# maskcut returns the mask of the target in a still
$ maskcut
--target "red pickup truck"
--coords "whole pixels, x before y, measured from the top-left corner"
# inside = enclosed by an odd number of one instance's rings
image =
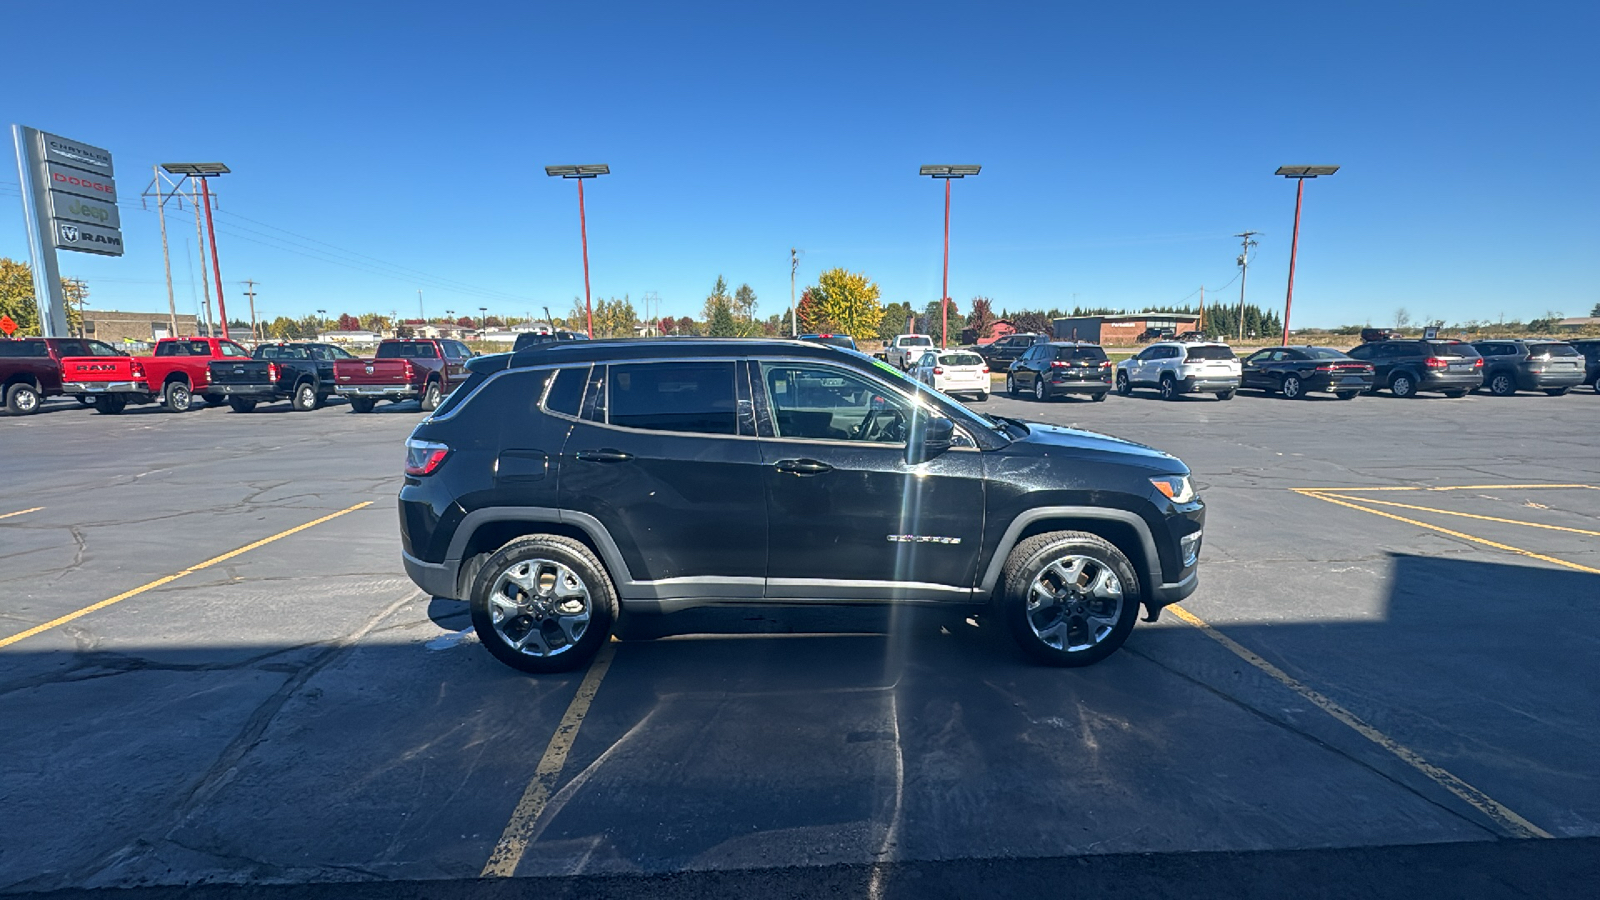
[[[61,359],[64,382],[63,392],[94,397],[96,410],[108,414],[120,413],[130,403],[161,402],[169,411],[182,412],[190,410],[194,394],[201,394],[210,405],[223,405],[225,398],[209,391],[209,363],[215,359],[250,359],[250,354],[240,345],[222,338],[182,337],[159,339],[152,357],[74,357]]]
[[[0,400],[11,415],[21,415],[36,412],[44,398],[76,393],[64,387],[63,360],[70,360],[83,366],[107,365],[110,357],[127,359],[127,355],[101,342],[76,338],[47,338],[31,337],[11,340],[0,339]],[[78,392],[80,400],[87,401],[88,395]]]
[[[474,355],[462,342],[450,340],[388,340],[380,343],[373,358],[334,361],[335,392],[349,400],[355,413],[370,413],[381,398],[397,402],[419,398],[422,411],[433,411],[456,386],[468,377],[466,362]]]

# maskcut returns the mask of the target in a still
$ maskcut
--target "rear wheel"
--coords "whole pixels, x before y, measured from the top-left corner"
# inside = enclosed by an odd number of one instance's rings
[[[227,402],[231,409],[237,413],[250,413],[256,408],[256,401],[251,399],[236,397],[230,397]]]
[[[1550,396],[1563,396],[1571,389],[1568,387],[1563,387],[1561,388],[1545,389],[1545,393]]]
[[[192,406],[193,397],[188,385],[182,382],[174,382],[167,384],[163,394],[163,404],[168,411],[181,413],[189,411]]]
[[[421,411],[430,412],[438,408],[441,400],[441,388],[438,381],[431,381],[426,384],[420,403]]]
[[[1162,400],[1172,401],[1178,399],[1178,393],[1175,381],[1171,375],[1162,375],[1159,384],[1159,394]]]
[[[31,384],[20,383],[12,385],[5,393],[5,406],[8,413],[12,415],[21,415],[32,414],[38,410],[40,402],[40,396],[36,387]]]
[[[225,404],[227,398],[223,394],[207,393],[202,395],[205,401],[208,406],[219,407]]]
[[[1033,388],[1033,393],[1035,401],[1045,402],[1051,400],[1049,389],[1042,378],[1036,375]]]
[[[1399,373],[1391,378],[1390,385],[1391,392],[1395,397],[1406,398],[1414,397],[1416,392],[1416,384],[1412,376],[1407,373]]]
[[[1304,399],[1304,392],[1302,383],[1300,378],[1296,375],[1286,375],[1283,381],[1281,391],[1284,398],[1289,399]]]
[[[1464,389],[1451,389],[1442,391],[1443,395],[1449,398],[1462,398],[1469,392]]]
[[[1008,396],[1015,397],[1018,392],[1014,377],[1011,373],[1008,372],[1005,379],[1005,390]],[[1597,384],[1597,390],[1600,390],[1600,384]]]
[[[1233,399],[1236,393],[1236,389],[1229,389],[1215,393],[1217,397],[1220,401],[1227,401]]]
[[[1100,391],[1091,395],[1092,402],[1103,402],[1106,398],[1108,391]]]
[[[600,562],[584,544],[570,538],[552,535],[534,535],[513,540],[494,553],[480,570],[469,593],[472,622],[481,642],[502,663],[528,673],[549,673],[573,670],[589,662],[610,637],[619,606],[613,585]]]
[[[1515,394],[1517,389],[1514,378],[1509,374],[1502,372],[1494,375],[1490,378],[1488,386],[1490,393],[1496,396],[1509,396]]]
[[[1362,392],[1356,391],[1343,391],[1335,393],[1338,400],[1346,401],[1355,399]]]
[[[1018,544],[1009,555],[1004,570],[1003,613],[1013,637],[1027,655],[1038,662],[1059,666],[1085,666],[1103,659],[1120,647],[1134,627],[1140,594],[1137,577],[1127,557],[1113,545],[1098,536],[1081,532],[1063,531],[1037,535]]]
[[[291,401],[292,409],[296,411],[309,411],[315,408],[317,404],[317,393],[313,384],[309,380],[296,385]]]
[[[373,398],[353,397],[350,400],[352,412],[362,414],[373,412],[376,402]]]
[[[116,395],[101,395],[94,398],[94,407],[98,413],[111,415],[119,414],[126,408],[127,402],[123,397]]]
[[[990,392],[981,392],[976,394],[974,398],[975,402],[987,402],[990,396]]]

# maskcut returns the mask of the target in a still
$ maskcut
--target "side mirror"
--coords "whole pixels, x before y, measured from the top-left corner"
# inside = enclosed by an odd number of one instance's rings
[[[914,431],[913,438],[908,445],[908,463],[916,464],[933,459],[950,449],[954,435],[954,424],[950,419],[938,416],[919,415],[920,422]]]

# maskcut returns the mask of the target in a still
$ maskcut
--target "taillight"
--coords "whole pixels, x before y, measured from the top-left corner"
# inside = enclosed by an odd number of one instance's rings
[[[279,368],[276,363],[269,363],[268,370],[269,381],[276,383],[279,379]]]
[[[1480,357],[1475,359],[1473,364],[1475,368],[1480,368],[1484,366],[1484,361],[1482,357]]]
[[[1446,360],[1436,357],[1429,357],[1426,361],[1425,365],[1431,369],[1441,369],[1446,368],[1448,364]]]
[[[1335,371],[1337,367],[1333,365],[1323,365],[1315,367],[1315,371],[1326,373]]]
[[[1112,367],[1112,363],[1108,360],[1100,363],[1099,367],[1103,369]]]
[[[990,374],[990,368],[986,365],[984,365],[981,370],[982,374]]]
[[[450,448],[445,444],[407,439],[406,450],[405,475],[421,477],[429,475],[436,471],[450,452]]]
[[[407,382],[413,380],[413,363],[409,360],[403,360],[404,368],[404,377]]]
[[[1050,363],[1050,368],[1068,368],[1070,367],[1068,363],[1057,360]]]
[[[146,373],[141,363],[134,359],[131,363],[131,377],[137,380],[141,380],[146,377]]]
[[[932,374],[937,375],[941,375],[945,373],[942,367],[936,367],[932,369]]]

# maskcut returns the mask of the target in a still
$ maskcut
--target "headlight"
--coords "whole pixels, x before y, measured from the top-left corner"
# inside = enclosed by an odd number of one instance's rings
[[[1151,478],[1151,482],[1161,493],[1176,503],[1182,504],[1193,501],[1196,496],[1190,477],[1186,475],[1171,475]]]

